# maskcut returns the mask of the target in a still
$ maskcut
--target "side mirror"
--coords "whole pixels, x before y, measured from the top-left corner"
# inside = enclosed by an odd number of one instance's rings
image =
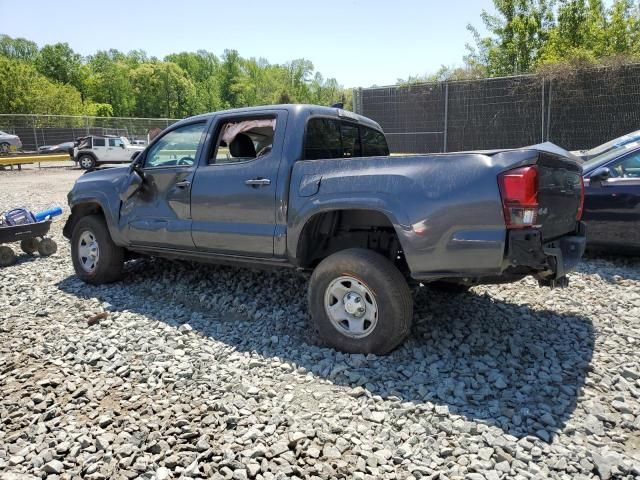
[[[122,143],[120,143],[120,146],[123,150],[125,147],[126,146]]]
[[[601,167],[597,169],[596,169],[593,174],[589,177],[589,179],[591,183],[600,182],[600,183],[609,179],[611,175],[611,170],[607,167]]]

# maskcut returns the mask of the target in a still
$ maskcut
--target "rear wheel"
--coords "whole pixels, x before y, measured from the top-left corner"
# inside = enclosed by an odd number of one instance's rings
[[[81,155],[78,160],[78,162],[81,168],[87,170],[94,168],[95,168],[96,164],[96,160],[93,156],[84,154],[86,155]]]
[[[40,242],[38,238],[29,238],[31,239],[26,239],[22,240],[20,244],[22,251],[30,255],[32,255],[36,252],[38,251],[38,247]]]
[[[309,287],[309,306],[311,315],[320,337],[328,345],[338,350],[351,353],[360,353],[387,354],[402,342],[410,330],[413,306],[411,293],[407,283],[402,274],[391,261],[374,251],[363,249],[348,249],[332,255],[323,260],[313,272]]]
[[[48,238],[43,238],[39,243],[37,247],[38,252],[41,256],[46,257],[50,256],[57,252],[57,246],[56,242],[52,239]]]
[[[6,246],[0,246],[0,267],[4,267],[12,265],[15,263],[17,258],[14,252],[10,247]]]
[[[111,238],[106,224],[102,216],[92,215],[83,217],[77,222],[73,230],[71,242],[72,259],[75,271],[79,278],[87,283],[98,284],[113,282],[120,278],[124,262],[124,249],[116,245]]]

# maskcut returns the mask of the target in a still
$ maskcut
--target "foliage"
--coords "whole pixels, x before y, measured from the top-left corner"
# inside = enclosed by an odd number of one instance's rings
[[[73,86],[61,84],[48,79],[39,73],[33,65],[22,61],[0,56],[0,112],[5,113],[63,114],[72,115],[78,115],[84,113],[84,106],[80,94]]]
[[[352,95],[338,84],[335,79],[324,79],[309,60],[297,59],[283,65],[271,64],[266,59],[244,58],[235,50],[225,50],[221,57],[204,50],[171,54],[162,60],[148,56],[143,50],[132,50],[128,54],[114,49],[99,51],[85,59],[65,43],[46,45],[40,49],[33,41],[0,35],[0,60],[11,67],[1,72],[0,112],[7,113],[66,113],[70,111],[102,116],[182,117],[226,108],[279,103],[317,103],[327,105],[344,100],[349,107]],[[62,94],[69,96],[68,102],[55,103],[48,95],[60,100]]]
[[[476,46],[468,46],[469,53],[465,58],[466,65],[485,67],[489,76],[511,75],[536,71],[550,64],[565,63],[569,65],[582,64],[606,64],[608,58],[624,56],[629,61],[637,61],[640,57],[640,7],[629,0],[613,0],[608,9],[601,0],[512,0],[494,0],[496,14],[482,13],[482,20],[489,35],[483,38],[473,26],[468,27],[474,36]]]

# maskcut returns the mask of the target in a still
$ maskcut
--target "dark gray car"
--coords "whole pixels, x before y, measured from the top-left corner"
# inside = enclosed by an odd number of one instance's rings
[[[412,298],[408,282],[444,282],[461,286],[515,281],[532,274],[544,285],[565,284],[567,272],[579,262],[586,239],[579,219],[583,194],[580,165],[566,157],[568,153],[550,144],[514,150],[426,155],[389,156],[386,140],[378,124],[366,118],[335,108],[299,105],[282,105],[225,111],[190,118],[172,125],[154,140],[129,167],[106,169],[85,174],[77,182],[68,196],[72,212],[63,232],[71,241],[74,267],[79,277],[94,285],[119,279],[124,260],[140,254],[250,266],[267,265],[312,270],[309,291],[309,309],[321,338],[329,345],[348,352],[385,353],[397,346],[409,332],[412,318]]]

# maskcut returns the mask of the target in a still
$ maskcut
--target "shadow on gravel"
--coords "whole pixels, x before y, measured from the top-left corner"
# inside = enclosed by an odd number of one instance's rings
[[[386,357],[343,354],[319,345],[309,326],[306,308],[307,277],[293,272],[263,271],[183,264],[161,260],[144,260],[134,266],[123,282],[97,287],[82,284],[74,275],[57,284],[61,290],[80,298],[96,298],[108,303],[109,310],[134,312],[173,326],[189,323],[195,332],[241,351],[289,362],[337,385],[365,388],[369,393],[386,399],[448,407],[448,411],[472,420],[493,425],[516,437],[532,435],[547,441],[563,428],[575,409],[590,363],[594,346],[593,323],[586,317],[566,315],[549,310],[538,310],[484,293],[442,293],[423,288],[416,292],[414,326],[410,336],[402,346]],[[437,414],[447,414],[437,407]]]

